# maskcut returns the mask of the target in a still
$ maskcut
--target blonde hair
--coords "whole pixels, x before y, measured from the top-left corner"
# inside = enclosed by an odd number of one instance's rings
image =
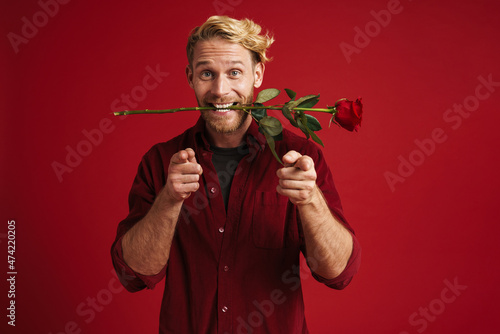
[[[248,19],[237,20],[226,16],[213,16],[200,26],[193,29],[189,36],[186,51],[189,64],[192,63],[195,45],[199,41],[204,41],[219,37],[234,43],[240,44],[252,53],[255,63],[264,62],[272,60],[266,56],[266,51],[275,40],[268,32],[264,35],[259,34],[262,30],[261,26]]]

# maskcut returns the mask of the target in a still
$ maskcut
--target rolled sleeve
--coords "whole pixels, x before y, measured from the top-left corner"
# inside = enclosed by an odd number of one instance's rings
[[[318,281],[331,288],[341,290],[348,286],[354,276],[359,270],[361,258],[361,247],[352,227],[348,223],[346,218],[344,215],[339,195],[337,191],[334,183],[332,174],[324,158],[323,153],[319,150],[306,152],[314,159],[316,171],[318,176],[317,183],[322,192],[328,206],[332,214],[351,234],[353,242],[352,252],[346,266],[340,275],[332,279],[327,279],[317,274],[311,270],[312,276]],[[302,251],[305,255],[305,246]]]
[[[139,165],[137,173],[132,185],[129,195],[129,213],[127,217],[119,223],[115,240],[111,248],[111,256],[113,265],[120,281],[128,291],[135,292],[145,288],[152,289],[162,280],[166,272],[166,265],[158,274],[149,276],[138,273],[128,266],[123,257],[122,244],[123,236],[137,223],[145,216],[151,207],[157,194],[161,189],[165,182],[165,177],[163,161],[169,160],[160,154],[157,145],[147,152]]]

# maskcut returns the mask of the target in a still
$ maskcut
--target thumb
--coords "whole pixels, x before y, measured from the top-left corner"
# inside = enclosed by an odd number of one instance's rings
[[[306,156],[301,156],[297,161],[294,166],[295,167],[300,169],[303,171],[307,171],[314,167],[314,163],[310,157]]]

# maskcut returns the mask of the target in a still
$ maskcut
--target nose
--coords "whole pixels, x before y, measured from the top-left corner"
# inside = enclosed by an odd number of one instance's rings
[[[212,81],[211,94],[217,97],[222,97],[226,95],[231,91],[230,84],[225,76],[221,75],[219,75]]]

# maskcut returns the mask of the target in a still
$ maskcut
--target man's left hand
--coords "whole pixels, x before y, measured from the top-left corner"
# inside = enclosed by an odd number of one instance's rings
[[[277,171],[277,175],[279,179],[279,184],[277,187],[277,192],[282,195],[288,197],[293,204],[298,205],[302,205],[309,204],[313,199],[316,193],[316,180],[317,176],[314,165],[314,161],[308,156],[304,156],[297,152],[292,150],[285,154],[282,159],[285,166]]]

